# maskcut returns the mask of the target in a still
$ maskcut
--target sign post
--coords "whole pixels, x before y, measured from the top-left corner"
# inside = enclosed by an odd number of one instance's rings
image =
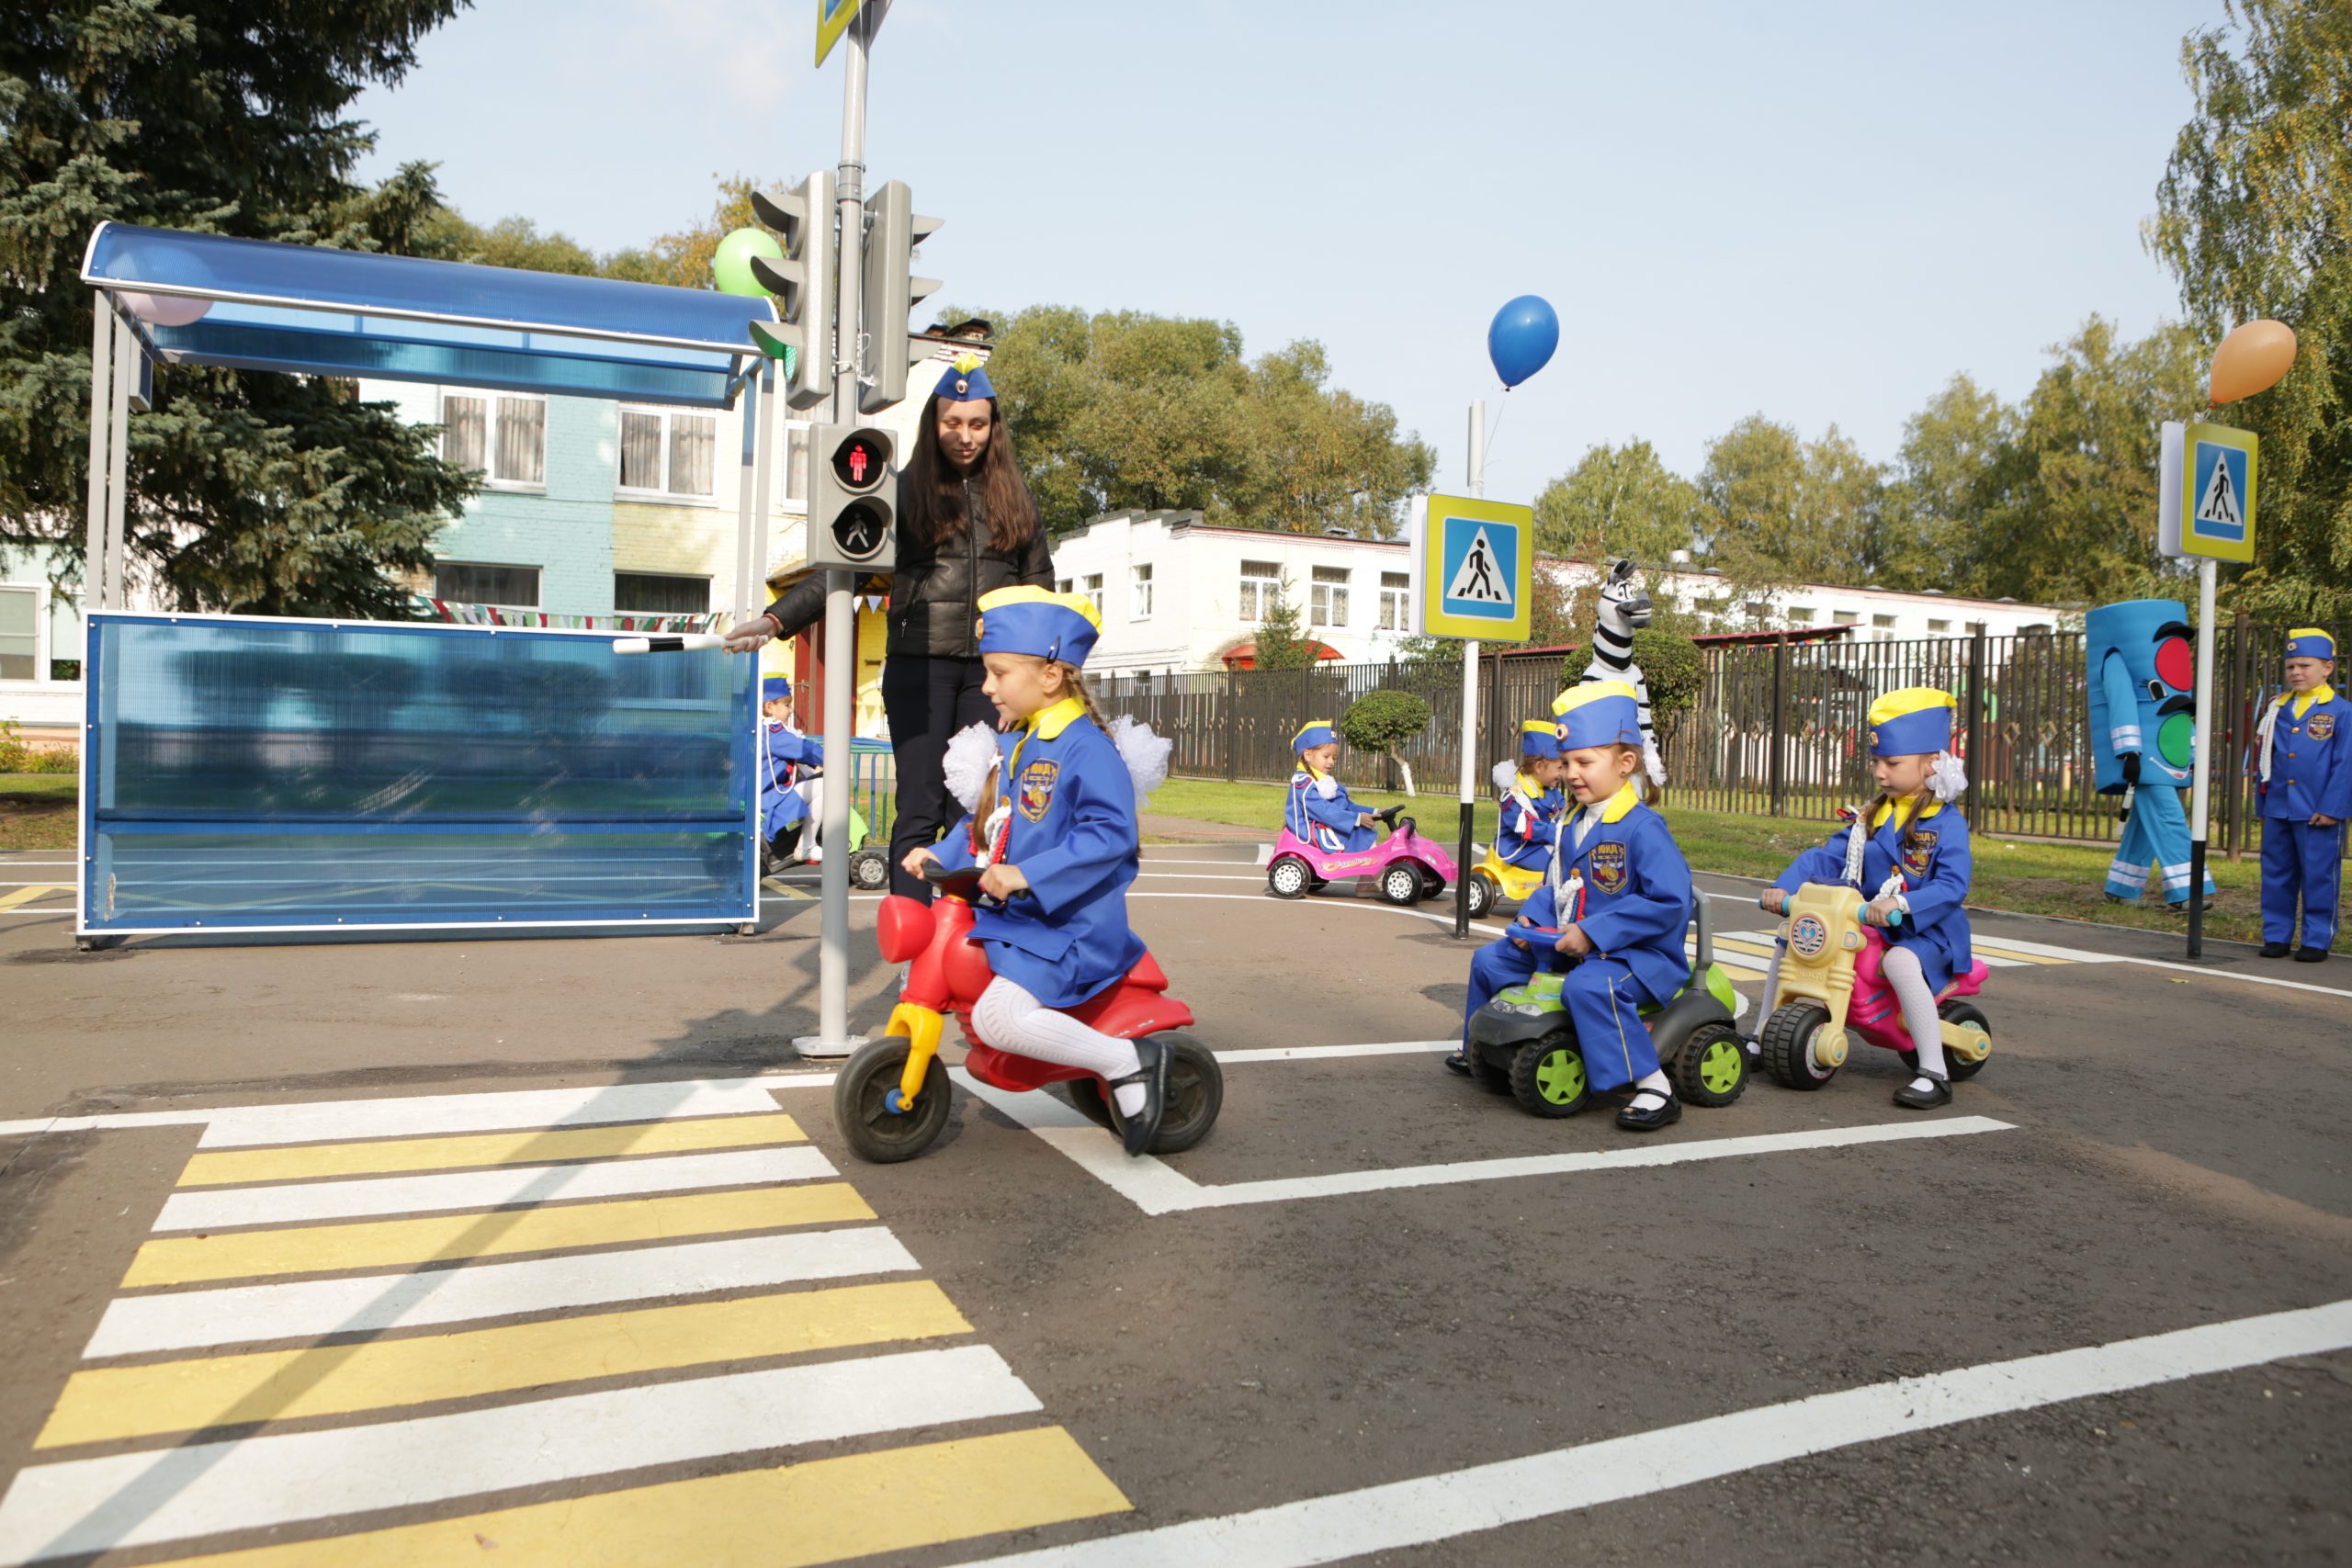
[[[1487,502],[1482,498],[1485,434],[1483,400],[1470,404],[1468,496],[1430,494],[1417,550],[1419,627],[1423,635],[1464,640],[1459,790],[1459,878],[1456,886],[1455,936],[1468,934],[1467,874],[1472,860],[1472,822],[1476,792],[1477,675],[1481,638],[1521,642],[1531,627],[1534,513],[1530,506]]]
[[[2169,556],[2197,558],[2199,581],[2187,955],[2201,957],[2211,755],[2211,729],[2218,560],[2250,562],[2254,558],[2258,442],[2254,433],[2217,424],[2168,422],[2161,428],[2159,550]]]

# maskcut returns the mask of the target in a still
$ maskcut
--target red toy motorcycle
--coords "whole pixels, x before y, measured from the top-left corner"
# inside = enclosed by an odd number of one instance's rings
[[[1074,1109],[1117,1134],[1122,1120],[1099,1075],[995,1048],[978,1038],[970,1011],[993,978],[985,946],[969,939],[979,873],[975,869],[948,870],[932,862],[923,872],[945,895],[930,906],[899,895],[884,898],[877,916],[877,939],[885,961],[912,964],[884,1035],[856,1051],[833,1085],[835,1122],[854,1152],[869,1162],[894,1163],[922,1154],[944,1129],[952,1097],[947,1073],[936,1055],[946,1013],[953,1011],[970,1046],[964,1065],[975,1078],[1002,1090],[1025,1091],[1061,1082]],[[1192,1147],[1207,1135],[1222,1106],[1223,1078],[1214,1054],[1181,1029],[1196,1021],[1188,1007],[1166,994],[1168,980],[1148,952],[1125,976],[1069,1013],[1104,1034],[1131,1039],[1156,1036],[1171,1051],[1163,1119],[1148,1152],[1167,1155]]]

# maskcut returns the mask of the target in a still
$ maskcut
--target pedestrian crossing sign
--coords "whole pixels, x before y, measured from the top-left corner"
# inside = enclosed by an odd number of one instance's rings
[[[2242,562],[2254,559],[2257,441],[2254,433],[2217,424],[2189,423],[2185,430],[2180,493],[2180,541],[2183,554]]]
[[[1429,495],[1419,571],[1422,631],[1430,636],[1510,642],[1525,640],[1530,634],[1533,544],[1532,507],[1466,497]]]

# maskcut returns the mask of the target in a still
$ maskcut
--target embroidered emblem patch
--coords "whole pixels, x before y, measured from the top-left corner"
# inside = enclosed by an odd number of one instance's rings
[[[1810,960],[1817,959],[1827,947],[1828,932],[1826,923],[1816,915],[1806,913],[1799,916],[1792,923],[1789,934],[1790,948],[1800,959]]]
[[[1936,829],[1920,829],[1916,832],[1913,842],[1904,851],[1903,859],[1905,869],[1915,876],[1926,875],[1931,863],[1939,836]]]
[[[2306,726],[2306,733],[2312,739],[2324,740],[2331,739],[2335,730],[2335,716],[2332,715],[2315,715],[2310,717]]]
[[[1058,773],[1058,763],[1049,760],[1038,760],[1028,763],[1020,773],[1017,805],[1022,816],[1033,821],[1041,820],[1047,811]]]
[[[1626,845],[1610,841],[1597,844],[1592,851],[1589,862],[1592,884],[1604,893],[1613,895],[1623,891],[1628,880],[1628,862]]]

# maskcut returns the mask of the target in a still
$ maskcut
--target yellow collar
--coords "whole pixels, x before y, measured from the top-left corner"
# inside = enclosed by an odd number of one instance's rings
[[[1884,825],[1892,816],[1898,829],[1910,818],[1915,797],[1906,796],[1898,801],[1881,804],[1873,814],[1871,824],[1873,829]],[[1943,807],[1943,803],[1931,801],[1926,808],[1918,813],[1920,819],[1924,820],[1939,813]]]
[[[1046,740],[1056,739],[1072,722],[1084,716],[1085,705],[1076,697],[1069,697],[1032,715],[1022,723],[1023,727]]]
[[[1542,799],[1547,788],[1523,771],[1518,773],[1516,782],[1519,791],[1530,801]]]
[[[1620,790],[1600,807],[1600,820],[1603,825],[1612,825],[1621,820],[1640,803],[1638,793],[1632,783],[1621,786]],[[1571,822],[1585,814],[1589,807],[1579,804],[1571,817]]]
[[[2282,693],[2278,701],[2278,705],[2283,706],[2293,701],[2293,716],[2299,720],[2316,704],[2332,700],[2336,695],[2331,683],[2323,682],[2320,685],[2300,694],[2290,691]]]

